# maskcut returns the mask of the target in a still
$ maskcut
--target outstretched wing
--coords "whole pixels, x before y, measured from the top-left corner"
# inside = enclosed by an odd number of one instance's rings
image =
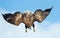
[[[48,8],[50,9],[47,9],[43,11],[41,9],[37,9],[35,12],[34,17],[35,15],[35,21],[41,22],[49,15],[52,8]]]
[[[8,22],[12,24],[14,24],[14,20],[13,22],[14,17],[13,14],[9,13],[7,14],[2,14],[3,18]]]
[[[13,14],[10,13],[6,14],[2,14],[3,18],[8,22],[17,26],[22,22],[22,14],[20,12],[16,12]]]

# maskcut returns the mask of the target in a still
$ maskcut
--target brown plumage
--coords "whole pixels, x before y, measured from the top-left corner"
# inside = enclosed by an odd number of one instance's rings
[[[23,22],[25,25],[26,31],[27,33],[27,28],[31,29],[31,25],[32,27],[34,22],[34,17],[32,13],[28,12],[27,12],[22,15],[24,15],[23,18],[24,21]],[[34,29],[34,31],[35,31],[35,30]]]
[[[15,25],[17,25],[17,26],[21,23],[23,22],[23,18],[21,13],[19,12],[15,12]]]
[[[22,23],[22,19],[23,21],[22,17],[23,18],[21,13],[20,12],[16,12],[13,14],[10,13],[6,14],[2,14],[3,16],[6,21],[17,26],[21,23]]]
[[[17,26],[21,23],[24,23],[25,25],[26,32],[27,32],[27,28],[31,29],[31,26],[33,26],[33,31],[35,31],[35,27],[34,23],[35,21],[42,22],[49,14],[52,8],[48,8],[50,9],[47,9],[43,11],[41,9],[37,9],[34,13],[33,15],[30,11],[29,13],[28,11],[23,14],[19,13],[21,12],[16,12],[13,14],[10,13],[6,14],[2,14],[5,20],[8,22]]]

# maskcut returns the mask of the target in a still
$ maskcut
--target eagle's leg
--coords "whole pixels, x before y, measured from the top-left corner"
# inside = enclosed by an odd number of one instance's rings
[[[31,30],[31,27],[28,28]]]
[[[33,23],[32,27],[33,25],[33,30],[35,33],[35,25]]]
[[[27,32],[27,26],[25,24],[25,32]]]

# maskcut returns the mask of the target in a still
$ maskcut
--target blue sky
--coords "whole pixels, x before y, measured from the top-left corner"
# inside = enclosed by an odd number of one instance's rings
[[[60,29],[59,31],[60,27],[60,4],[59,6],[60,2],[59,0],[0,0],[0,20],[1,18],[0,23],[0,38],[60,38],[59,34],[60,36]],[[23,12],[28,10],[33,12],[37,9],[41,9],[44,10],[48,8],[51,8],[53,5],[53,10],[52,8],[51,12],[47,18],[41,23],[35,22],[36,28],[36,32],[31,31],[33,30],[28,30],[28,33],[25,33],[25,29],[24,24],[21,24],[17,27],[13,25],[6,22],[3,18],[1,14],[6,13],[12,13],[16,11],[20,11],[22,14]]]

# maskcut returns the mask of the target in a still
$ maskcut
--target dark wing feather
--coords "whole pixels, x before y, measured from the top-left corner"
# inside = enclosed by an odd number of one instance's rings
[[[13,20],[14,18],[13,14],[7,13],[9,14],[2,14],[3,18],[8,22],[12,24],[14,24]]]
[[[43,11],[40,9],[36,10],[35,13],[35,20],[39,22],[42,22],[49,14],[52,8],[48,8],[50,9],[47,9]]]
[[[49,16],[47,15],[49,15],[52,8],[48,8],[50,9],[47,9],[43,11],[43,15]]]
[[[20,17],[16,14],[20,14],[20,12],[16,12],[13,14],[9,14],[11,13],[6,14],[2,14],[3,18],[8,22],[10,23],[18,26],[20,24]],[[18,16],[19,18],[17,18]],[[17,19],[17,20],[16,21],[16,19]]]

